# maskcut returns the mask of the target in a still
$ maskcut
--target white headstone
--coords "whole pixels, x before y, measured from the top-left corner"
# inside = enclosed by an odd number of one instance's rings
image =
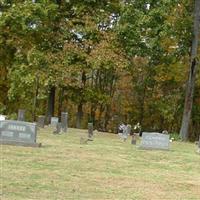
[[[58,117],[51,117],[51,126],[55,126],[56,127],[59,120]]]
[[[0,115],[0,121],[2,121],[6,120],[6,116],[4,115]]]

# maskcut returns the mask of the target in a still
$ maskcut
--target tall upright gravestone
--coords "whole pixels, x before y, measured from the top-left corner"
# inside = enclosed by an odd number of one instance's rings
[[[127,133],[127,135],[130,135],[131,133],[131,128],[132,128],[130,124],[128,124],[126,129]]]
[[[40,115],[39,117],[38,115],[37,125],[38,127],[43,128],[44,128],[45,122],[45,116],[44,115]]]
[[[88,123],[88,138],[92,138],[93,134],[93,123]]]
[[[56,130],[53,131],[54,134],[59,134],[61,131],[61,122],[58,122],[56,126]]]
[[[198,146],[200,150],[200,137],[199,135],[199,139]]]
[[[25,121],[25,110],[23,109],[19,109],[18,112],[18,116],[17,120],[20,121]]]
[[[32,123],[24,122],[20,121],[8,120],[3,120],[5,121],[0,121],[0,142],[1,144],[12,145],[29,146],[34,147],[38,147],[42,145],[36,143],[37,131],[36,124]]]
[[[198,143],[194,142],[197,144],[197,151],[196,151],[199,155],[200,153],[200,134],[199,137],[199,141],[196,142]]]
[[[66,112],[62,112],[61,115],[61,126],[62,132],[66,132],[65,133],[67,132],[68,124],[68,113]]]

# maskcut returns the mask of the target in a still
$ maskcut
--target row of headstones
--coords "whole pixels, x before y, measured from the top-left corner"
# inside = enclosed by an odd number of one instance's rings
[[[57,117],[51,117],[50,121],[50,125],[57,128],[56,129],[56,130],[53,132],[58,134],[58,133],[62,132],[66,133],[67,132],[68,124],[68,113],[66,112],[62,112],[61,115],[61,122],[59,122],[59,118]],[[39,117],[38,115],[37,122],[37,127],[42,128],[44,128],[45,124],[46,118],[44,115],[40,115]],[[19,109],[18,112],[18,116],[17,120],[20,121],[25,121],[25,110]]]
[[[53,132],[56,134],[63,132],[65,133],[67,132],[68,124],[68,113],[66,112],[62,112],[61,115],[61,122],[59,122],[59,118],[57,117],[51,117],[50,124],[52,126],[56,127],[56,130]],[[42,115],[39,115],[37,121],[37,126],[41,128],[44,128],[45,124],[45,121],[46,117]],[[18,112],[18,121],[25,121],[25,110],[19,109]],[[88,123],[88,139],[91,140],[93,135],[93,123]]]
[[[59,122],[59,118],[57,117],[51,117],[50,121],[50,125],[54,126],[58,126],[60,128],[58,129],[62,129],[63,132],[67,132],[68,123],[67,125],[68,117],[68,113],[66,112],[62,112],[61,115],[61,122]],[[41,116],[38,116],[37,122],[37,126],[41,128],[44,128],[46,119],[47,118],[43,115],[39,115]],[[25,121],[25,110],[19,109],[18,111],[18,115],[17,120],[20,121]]]
[[[1,117],[0,122],[0,143],[3,144],[18,145],[27,146],[31,146],[35,147],[40,146],[42,145],[36,143],[37,135],[37,127],[44,128],[45,122],[45,116],[39,116],[37,122],[38,123],[30,123],[25,121],[25,110],[20,109],[19,108],[18,113],[17,121],[15,120],[6,120],[6,117]],[[61,122],[58,121],[58,118],[52,117],[51,120],[51,125],[55,127],[56,127],[55,133],[59,133],[61,131],[66,133],[67,132],[68,122],[67,124],[68,118],[68,113],[62,111],[61,116]]]
[[[33,123],[25,122],[25,110],[20,109],[18,112],[18,116],[17,120],[7,120],[4,116],[0,118],[0,143],[3,144],[17,145],[26,146],[30,146],[37,147],[42,145],[36,143],[37,135],[37,127],[44,128],[45,124],[45,116],[39,116],[37,122],[38,123]],[[59,122],[59,118],[57,117],[52,117],[50,121],[51,121],[51,125],[52,127],[56,127],[56,129],[53,133],[67,132],[68,124],[68,113],[62,111],[61,116],[61,122]],[[93,132],[93,125],[92,123],[88,123],[88,139],[86,140],[92,140]]]
[[[36,144],[36,139],[37,129],[36,124],[32,123],[24,122],[25,118],[25,110],[19,110],[18,115],[18,121],[6,120],[0,121],[0,142],[3,143],[13,143],[11,142],[18,143],[23,145],[27,145],[38,146],[37,142]],[[141,149],[154,149],[169,150],[169,146],[170,142],[169,139],[169,135],[158,133],[153,133],[143,132],[142,136],[142,140],[140,146]],[[59,133],[60,131],[67,132],[67,128],[68,126],[67,124],[68,114],[63,112],[61,115],[61,123],[58,122],[58,118],[52,117],[51,120],[51,125],[57,127],[56,133]],[[93,132],[93,125],[92,123],[88,123],[88,139],[86,140],[92,140]],[[39,116],[37,125],[43,128],[45,123],[45,116]],[[131,126],[127,126],[127,130],[123,133],[123,137],[127,138],[128,134],[129,136],[131,132]],[[134,133],[132,136],[132,144],[136,144],[136,136]],[[199,141],[198,146],[198,150],[200,153],[200,138]]]
[[[130,134],[131,136],[131,130],[132,128],[130,124],[126,125],[124,125],[124,130],[123,131],[118,133],[120,137],[121,138],[122,138],[125,142]],[[132,134],[132,137],[131,144],[134,144],[135,146],[136,142],[136,135],[134,134]]]
[[[165,150],[169,150],[170,148],[170,136],[164,132],[165,133],[149,132],[143,132],[142,135],[142,139],[139,148],[142,149],[149,149],[154,150],[152,149]],[[124,136],[127,140],[127,136],[130,134],[131,130],[131,126],[129,125],[127,125],[127,128],[124,134],[126,136]],[[132,136],[131,144],[136,144],[136,135],[138,134],[133,133]],[[199,141],[197,142],[198,148],[197,153],[199,153],[200,155],[200,135],[199,137]]]
[[[168,134],[163,134],[154,132],[148,133],[150,132],[143,132],[142,135],[142,139],[139,148],[142,149],[156,149],[165,150],[169,150],[170,146],[170,139]],[[128,124],[123,126],[123,131],[121,134],[119,131],[119,136],[125,141],[127,140],[128,136],[132,134],[131,144],[136,145],[136,141],[137,135],[136,133],[131,133],[131,129],[132,129],[131,125]]]

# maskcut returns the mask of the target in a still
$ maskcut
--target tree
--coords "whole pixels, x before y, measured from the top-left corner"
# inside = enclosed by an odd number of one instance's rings
[[[191,113],[193,104],[193,100],[195,84],[196,76],[197,72],[198,60],[197,55],[198,57],[198,47],[200,28],[200,0],[195,0],[194,9],[194,17],[193,34],[191,50],[191,54],[190,67],[189,75],[187,84],[186,89],[185,99],[183,115],[181,127],[180,132],[180,136],[184,141],[188,139],[189,123],[190,125]]]

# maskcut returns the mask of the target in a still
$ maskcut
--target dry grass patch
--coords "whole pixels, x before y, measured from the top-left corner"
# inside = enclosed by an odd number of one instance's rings
[[[130,139],[125,142],[121,141],[117,135],[102,133],[95,134],[94,141],[81,145],[80,142],[80,137],[86,137],[87,130],[69,129],[68,134],[58,135],[53,135],[50,127],[39,131],[38,142],[42,142],[43,148],[38,148],[7,146],[1,146],[1,181],[2,185],[1,200],[29,200],[33,199],[52,200],[66,200],[71,199],[90,200],[102,200],[107,199],[120,200],[125,199],[129,200],[133,199],[138,200],[200,200],[200,156],[195,153],[195,146],[190,143],[180,143],[176,142],[172,144],[171,151],[148,151],[140,150],[135,146],[130,144]]]

